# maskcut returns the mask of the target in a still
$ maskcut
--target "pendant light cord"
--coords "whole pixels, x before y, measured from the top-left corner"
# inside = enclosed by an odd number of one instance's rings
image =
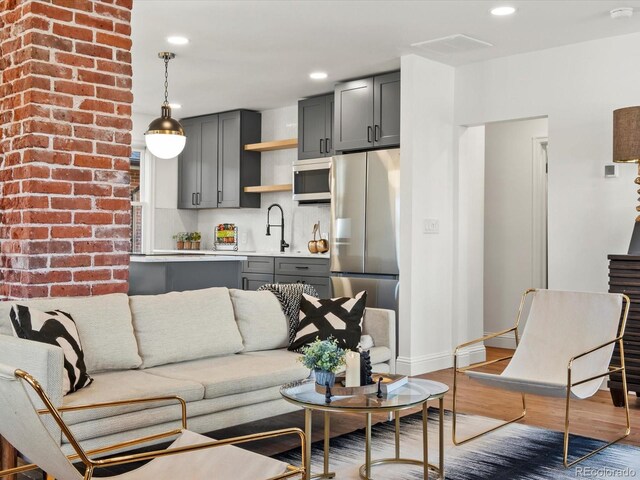
[[[165,84],[164,82],[165,94],[164,105],[167,106],[169,105],[168,98],[168,68],[169,58],[165,56],[164,60],[165,66]]]

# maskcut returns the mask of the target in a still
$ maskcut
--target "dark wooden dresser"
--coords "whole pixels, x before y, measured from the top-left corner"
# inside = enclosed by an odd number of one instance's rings
[[[638,396],[640,391],[640,256],[634,255],[609,255],[609,293],[623,293],[630,297],[631,303],[623,342],[624,348],[627,377],[628,391],[633,392]],[[608,383],[613,402],[617,406],[623,406],[624,393],[622,387],[622,380],[620,375],[612,374]],[[620,366],[620,352],[616,343],[611,365]]]

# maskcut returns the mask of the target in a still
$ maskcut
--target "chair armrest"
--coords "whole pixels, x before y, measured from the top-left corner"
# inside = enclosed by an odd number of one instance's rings
[[[303,431],[298,428],[290,428],[241,436],[231,438],[222,440],[214,440],[199,444],[140,453],[136,454],[118,456],[106,459],[92,461],[93,466],[98,468],[147,460],[165,456],[218,447],[228,445],[235,445],[282,436],[295,434],[299,436],[301,442],[302,464],[301,468],[290,469],[286,476],[279,476],[273,478],[286,478],[298,473],[303,473],[306,469],[304,454],[307,440]]]
[[[574,361],[593,353],[614,343],[622,341],[623,337],[619,336],[614,339],[604,343],[598,346],[577,355],[573,357],[569,360],[567,369],[568,373],[568,377],[567,383],[569,387],[577,386],[608,375],[612,373],[616,373],[625,370],[623,359],[620,367],[613,367],[609,366],[608,371],[576,382],[571,381],[572,370]]]
[[[156,397],[130,399],[106,402],[102,402],[91,404],[84,404],[57,408],[59,413],[74,411],[93,409],[122,406],[135,404],[168,401],[176,401],[181,404],[182,416],[182,426],[185,430],[187,427],[187,420],[186,403],[180,396],[160,396]],[[42,415],[50,414],[51,412],[47,409],[39,409],[38,413]]]
[[[364,315],[362,333],[369,335],[373,338],[374,346],[387,346],[391,351],[391,359],[390,363],[391,373],[395,373],[396,351],[396,319],[394,310],[366,307]]]
[[[489,339],[494,338],[507,333],[517,330],[517,325],[508,329],[497,332],[475,339],[464,343],[457,346],[454,351],[454,355],[457,356],[460,349],[465,348],[471,345],[482,342]]]
[[[13,368],[29,372],[33,377],[37,378],[42,387],[54,405],[62,405],[63,372],[64,358],[62,349],[57,346],[0,334],[0,362]],[[36,405],[43,405],[35,394],[31,398],[36,401]]]

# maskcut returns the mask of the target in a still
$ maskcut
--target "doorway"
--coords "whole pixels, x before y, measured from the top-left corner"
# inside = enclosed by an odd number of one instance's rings
[[[485,125],[485,139],[484,238],[484,291],[483,295],[484,333],[489,334],[513,327],[521,295],[527,288],[547,288],[547,205],[548,145],[548,118],[532,119],[498,122]],[[515,349],[515,339],[512,333],[485,342],[489,346]]]

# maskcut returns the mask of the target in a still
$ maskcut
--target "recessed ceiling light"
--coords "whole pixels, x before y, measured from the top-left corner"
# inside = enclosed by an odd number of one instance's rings
[[[178,103],[171,103],[169,104],[170,108],[174,109],[178,109],[182,108],[182,105]]]
[[[634,10],[633,8],[627,7],[623,7],[621,8],[617,8],[610,11],[610,15],[612,19],[624,18],[628,18],[633,16]]]
[[[516,12],[516,8],[515,8],[511,6],[500,6],[502,7],[497,7],[490,10],[490,13],[495,16],[506,16],[514,14]]]
[[[313,72],[308,76],[312,79],[317,80],[322,80],[327,78],[328,76],[329,75],[325,72]]]
[[[175,45],[184,45],[189,43],[189,39],[185,37],[181,36],[170,36],[166,38],[168,42]]]

